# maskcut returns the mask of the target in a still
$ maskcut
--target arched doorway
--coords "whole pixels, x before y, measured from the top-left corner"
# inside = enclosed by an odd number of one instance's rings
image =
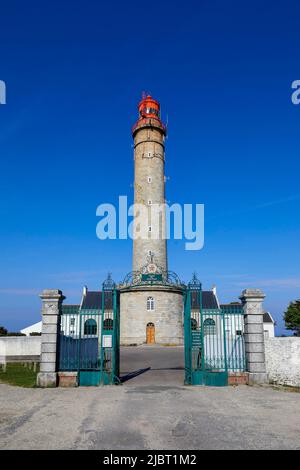
[[[147,325],[146,330],[146,343],[149,344],[154,344],[155,342],[155,325],[151,322],[150,321]]]

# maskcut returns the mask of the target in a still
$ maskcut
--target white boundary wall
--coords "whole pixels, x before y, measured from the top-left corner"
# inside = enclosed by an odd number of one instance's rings
[[[23,361],[38,360],[41,353],[41,336],[5,336],[0,338],[0,361],[1,363],[17,361]]]
[[[287,385],[296,387],[300,387],[300,337],[284,337],[282,338],[273,338],[265,339],[265,347],[266,367],[270,382],[282,385]]]

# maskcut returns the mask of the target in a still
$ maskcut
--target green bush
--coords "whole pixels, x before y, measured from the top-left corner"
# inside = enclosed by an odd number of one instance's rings
[[[25,334],[18,332],[8,332],[6,336],[26,336]]]
[[[6,336],[8,332],[8,331],[5,327],[1,326],[0,327],[0,336]]]

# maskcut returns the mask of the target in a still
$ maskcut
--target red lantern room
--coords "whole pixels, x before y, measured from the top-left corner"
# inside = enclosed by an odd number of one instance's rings
[[[158,101],[154,99],[149,95],[148,95],[142,99],[138,106],[139,113],[140,117],[145,118],[149,118],[160,119],[160,105]]]
[[[162,129],[165,135],[166,131],[166,127],[162,122],[160,118],[160,105],[158,101],[154,99],[149,95],[144,95],[138,106],[139,118],[137,122],[133,127],[132,131],[133,135],[137,129],[142,127],[149,126],[158,127]]]

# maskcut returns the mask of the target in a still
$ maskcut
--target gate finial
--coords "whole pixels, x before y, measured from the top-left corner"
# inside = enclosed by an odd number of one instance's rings
[[[112,278],[112,275],[109,271],[106,279],[103,283],[102,285],[103,289],[108,290],[112,290],[114,289],[116,285]]]
[[[197,276],[197,273],[194,271],[192,278],[192,280],[188,283],[189,288],[198,289],[200,289],[201,291],[202,285],[200,281]]]

